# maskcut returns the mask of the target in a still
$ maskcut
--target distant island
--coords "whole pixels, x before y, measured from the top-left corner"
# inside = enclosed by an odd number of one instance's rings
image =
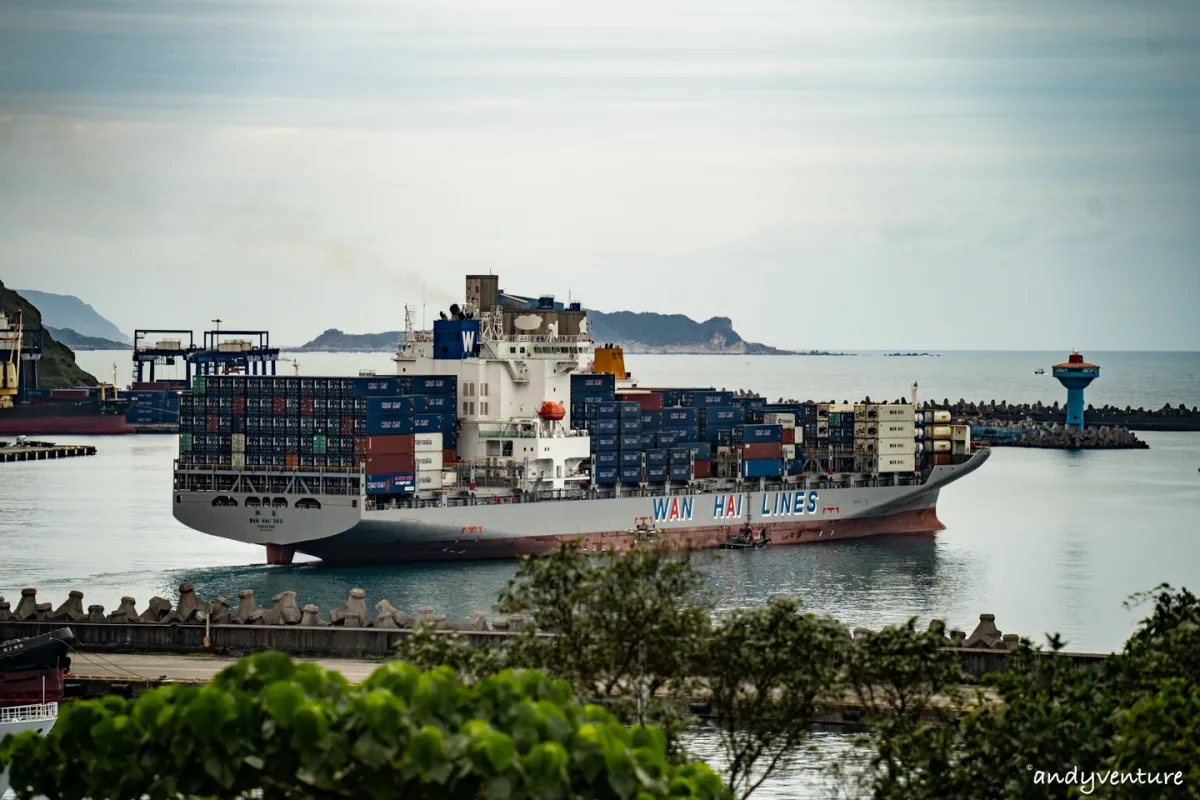
[[[78,297],[28,289],[15,290],[31,304],[39,309],[43,323],[48,329],[71,330],[77,336],[98,338],[128,344],[132,344],[132,339],[124,333],[114,324]]]
[[[132,345],[127,342],[113,340],[101,337],[83,335],[71,328],[57,328],[46,325],[46,331],[52,335],[59,342],[75,350],[132,350]]]
[[[915,352],[907,353],[901,353],[897,352],[895,353],[888,353],[882,354],[886,357],[940,357],[940,354],[924,352],[919,353]]]
[[[43,355],[38,367],[39,383],[42,388],[66,388],[80,386],[95,386],[98,382],[95,377],[81,369],[76,363],[73,351],[67,346],[58,341],[48,330],[43,330]],[[0,311],[13,319],[18,309],[22,310],[24,329],[31,331],[42,328],[42,315],[38,308],[25,297],[6,287],[0,280]]]
[[[639,313],[625,311],[609,313],[588,310],[590,333],[595,342],[613,342],[632,354],[720,354],[743,355],[846,355],[821,351],[794,352],[744,340],[734,329],[728,317],[715,317],[699,323],[684,315],[667,315],[647,312]],[[310,341],[290,350],[336,352],[389,352],[394,350],[403,334],[400,330],[378,333],[354,334],[331,328]]]

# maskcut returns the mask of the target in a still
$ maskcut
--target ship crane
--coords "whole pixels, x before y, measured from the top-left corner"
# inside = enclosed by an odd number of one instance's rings
[[[13,399],[18,395],[20,378],[23,326],[23,311],[19,307],[16,312],[16,321],[13,327],[9,328],[5,315],[0,314],[0,332],[9,344],[6,360],[0,373],[0,408],[10,408],[13,404]]]

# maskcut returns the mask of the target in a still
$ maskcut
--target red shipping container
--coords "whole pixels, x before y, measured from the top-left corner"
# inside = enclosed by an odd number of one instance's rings
[[[639,393],[629,392],[627,393],[616,393],[616,399],[620,401],[637,402],[639,403],[643,411],[652,411],[663,410],[664,406],[663,394],[653,392],[645,393]]]
[[[415,435],[378,436],[372,436],[362,437],[365,441],[364,453],[369,456],[378,455],[405,454],[415,454]]]
[[[386,455],[370,455],[366,457],[366,474],[398,474],[415,473],[415,456],[411,454],[388,454]]]
[[[711,466],[711,461],[707,460],[697,460],[693,462],[693,473],[695,478],[710,478],[712,473]]]
[[[313,416],[314,412],[314,403],[312,397],[300,397],[299,403],[300,415],[303,416]]]
[[[452,449],[443,449],[442,456],[443,465],[446,466],[453,464],[457,459],[456,450]]]
[[[743,460],[756,460],[777,459],[782,458],[782,444],[777,442],[770,443],[750,443],[742,445],[742,452]]]
[[[239,416],[244,416],[246,409],[246,400],[245,396],[239,395],[235,395],[232,399],[232,406],[233,414]]]
[[[367,440],[368,437],[362,436],[356,436],[354,439],[354,456],[366,456]]]
[[[274,397],[272,400],[272,414],[276,416],[281,416],[286,415],[286,398],[280,397]]]
[[[795,444],[795,429],[782,429],[782,444]]]
[[[295,453],[287,453],[285,456],[285,469],[297,469],[299,465],[299,455]]]
[[[154,391],[165,390],[170,388],[168,381],[156,381],[152,382],[133,382],[131,385],[131,391]]]
[[[345,436],[352,436],[354,433],[354,418],[351,416],[342,416],[340,419],[340,435]]]
[[[951,463],[951,454],[947,453],[935,453],[933,456],[933,463],[935,466],[948,465]]]
[[[206,433],[219,433],[219,416],[214,414],[209,414],[206,418]]]
[[[89,395],[88,389],[51,389],[49,397],[57,399],[86,399]]]

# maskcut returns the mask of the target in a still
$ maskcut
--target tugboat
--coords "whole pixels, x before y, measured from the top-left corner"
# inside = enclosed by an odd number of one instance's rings
[[[1041,375],[1045,374],[1045,372],[1044,368],[1038,368],[1034,370],[1034,374],[1037,375]]]
[[[750,505],[747,501],[747,520],[738,531],[729,535],[726,540],[719,545],[720,549],[731,550],[762,549],[771,541],[764,526],[756,532],[751,523]]]
[[[651,525],[651,517],[639,517],[635,519],[634,526],[628,531],[635,544],[645,544],[655,542],[659,537],[659,531],[656,526]]]
[[[69,672],[70,660],[67,654],[75,638],[70,628],[64,628],[39,636],[0,642],[0,741],[10,734],[33,731],[42,736],[54,727],[58,715],[58,702],[64,698],[64,681]],[[7,773],[0,771],[0,797],[9,789]]]

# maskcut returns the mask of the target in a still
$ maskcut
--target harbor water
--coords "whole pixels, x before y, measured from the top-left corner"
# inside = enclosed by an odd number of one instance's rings
[[[875,628],[916,616],[923,625],[934,616],[969,633],[982,613],[994,613],[1000,630],[1037,638],[1059,631],[1073,651],[1109,651],[1119,648],[1146,610],[1121,607],[1128,595],[1164,582],[1200,589],[1200,471],[1200,433],[1145,433],[1150,450],[1070,452],[998,448],[984,468],[942,492],[937,513],[948,528],[934,537],[849,541],[698,556],[714,600],[720,608],[751,606],[784,594],[853,626]],[[513,562],[424,564],[404,567],[333,569],[311,562],[267,568],[262,549],[193,532],[172,519],[170,496],[175,436],[142,434],[123,437],[59,437],[63,443],[95,444],[96,457],[0,466],[0,595],[15,601],[22,587],[37,587],[40,601],[59,604],[73,588],[84,592],[84,604],[100,603],[111,611],[123,595],[133,595],[141,609],[154,594],[175,600],[178,584],[190,580],[204,599],[253,588],[261,606],[280,590],[296,590],[300,603],[316,603],[324,612],[342,602],[352,586],[365,588],[370,606],[383,597],[410,613],[425,605],[454,619],[491,609],[497,593],[515,572]],[[644,385],[682,385],[756,389],[772,399],[899,399],[917,380],[922,398],[1062,402],[1066,394],[1051,377],[1032,374],[1062,359],[1062,354],[952,353],[937,358],[676,356],[629,356],[627,362]],[[1088,392],[1088,402],[1159,408],[1166,403],[1200,405],[1200,354],[1086,353],[1104,372]],[[834,736],[755,796],[770,797],[824,796],[829,788],[818,767],[834,753],[853,753],[847,738]],[[363,367],[391,373],[387,354],[296,354],[301,374],[356,375]],[[79,361],[93,374],[109,377],[114,361],[127,377],[129,352],[80,354]],[[695,748],[705,757],[715,755],[714,741],[700,733]]]

